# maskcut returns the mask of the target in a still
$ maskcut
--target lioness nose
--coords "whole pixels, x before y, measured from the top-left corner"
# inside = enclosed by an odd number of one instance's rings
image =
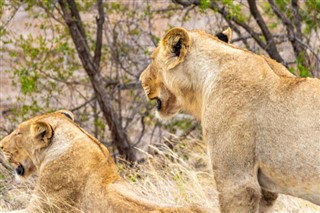
[[[1,140],[0,143],[0,148],[2,151],[4,147],[3,146],[3,140]]]

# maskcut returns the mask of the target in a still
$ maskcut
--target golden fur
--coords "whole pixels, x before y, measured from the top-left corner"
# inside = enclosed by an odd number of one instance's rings
[[[157,100],[157,113],[160,118],[169,118],[181,110],[192,114],[201,121],[204,139],[208,142],[210,156],[219,195],[220,208],[223,213],[232,212],[246,213],[257,212],[266,212],[270,210],[279,193],[295,196],[320,205],[320,80],[309,78],[296,78],[285,67],[271,59],[225,43],[213,36],[199,30],[189,31],[182,28],[173,28],[163,37],[159,45],[151,54],[152,62],[140,77],[143,87],[148,98],[152,100]]]
[[[108,151],[99,141],[73,122],[73,114],[66,110],[37,116],[20,124],[18,128],[0,142],[0,146],[2,150],[9,162],[15,165],[19,177],[26,178],[34,173],[38,173],[38,177],[34,191],[30,202],[28,206],[23,212],[113,212],[125,213],[128,212],[132,213],[151,212],[176,212],[205,212],[196,206],[188,207],[163,207],[139,197],[131,190],[129,185],[118,175],[116,166],[111,157]]]

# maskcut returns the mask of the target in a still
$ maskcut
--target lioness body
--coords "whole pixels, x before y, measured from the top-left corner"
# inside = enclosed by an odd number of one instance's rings
[[[208,142],[209,152],[218,190],[220,194],[219,199],[222,212],[264,212],[268,211],[276,199],[278,193],[288,194],[308,200],[320,206],[320,80],[308,78],[296,78],[280,64],[264,56],[260,56],[224,43],[212,36],[201,31],[187,31],[181,28],[174,28],[166,34],[152,54],[152,61],[148,68],[142,73],[140,78],[148,99],[158,99],[157,114],[163,118],[169,118],[181,109],[192,114],[201,121],[204,139]]]
[[[55,112],[35,117],[20,124],[16,130],[0,142],[1,148],[10,162],[16,165],[19,176],[25,178],[37,171],[39,176],[29,205],[23,212],[126,212],[203,212],[197,207],[176,208],[162,207],[137,196],[126,182],[118,175],[116,166],[111,157],[108,151],[102,144],[72,121],[69,117],[73,117],[70,112]],[[63,114],[69,113],[68,118]]]

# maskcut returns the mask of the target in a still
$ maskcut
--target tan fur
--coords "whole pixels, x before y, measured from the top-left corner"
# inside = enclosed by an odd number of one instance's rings
[[[74,117],[72,113],[67,111],[62,112],[70,115],[71,119],[57,111],[53,113],[37,116],[20,124],[18,128],[0,142],[0,146],[9,162],[17,167],[21,164],[26,171],[21,178],[26,178],[34,173],[38,173],[38,177],[35,188],[30,202],[28,206],[23,212],[122,212],[138,213],[145,212],[181,213],[188,212],[205,212],[196,206],[186,207],[163,207],[159,205],[138,197],[124,180],[118,175],[116,166],[111,157],[107,149],[96,139],[72,121]]]
[[[192,114],[201,121],[204,139],[208,142],[210,156],[218,191],[220,192],[219,200],[222,213],[231,212],[248,213],[269,211],[277,197],[277,193],[281,193],[299,197],[320,205],[320,80],[309,78],[296,78],[282,65],[265,56],[260,56],[246,50],[229,45],[206,33],[198,30],[190,31],[180,28],[174,28],[167,33],[152,54],[152,62],[140,77],[144,89],[149,99],[157,99],[161,107],[157,111],[158,116],[162,118],[169,118],[181,110]],[[165,45],[175,45],[175,41],[186,38],[181,49],[181,55],[177,56],[169,52],[171,48]]]
[[[230,44],[231,42],[232,35],[232,31],[230,27],[229,26],[226,30],[222,31],[223,34],[227,36],[228,40],[227,43]]]

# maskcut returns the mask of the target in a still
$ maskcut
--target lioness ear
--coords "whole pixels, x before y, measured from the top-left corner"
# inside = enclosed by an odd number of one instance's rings
[[[215,35],[218,39],[227,43],[230,44],[231,40],[232,32],[231,28],[228,28],[222,32],[220,32]]]
[[[174,28],[169,31],[166,34],[163,38],[161,42],[162,47],[164,47],[164,53],[166,57],[167,55],[167,61],[168,69],[172,69],[173,68],[183,61],[190,45],[190,37],[188,33],[185,29],[181,28]]]
[[[71,111],[67,110],[57,110],[59,111],[55,111],[64,115],[73,121],[74,121],[75,117],[73,113]]]
[[[41,121],[37,121],[31,125],[31,134],[35,140],[36,142],[36,148],[43,148],[48,146],[53,135],[53,131],[51,125],[46,122]]]

